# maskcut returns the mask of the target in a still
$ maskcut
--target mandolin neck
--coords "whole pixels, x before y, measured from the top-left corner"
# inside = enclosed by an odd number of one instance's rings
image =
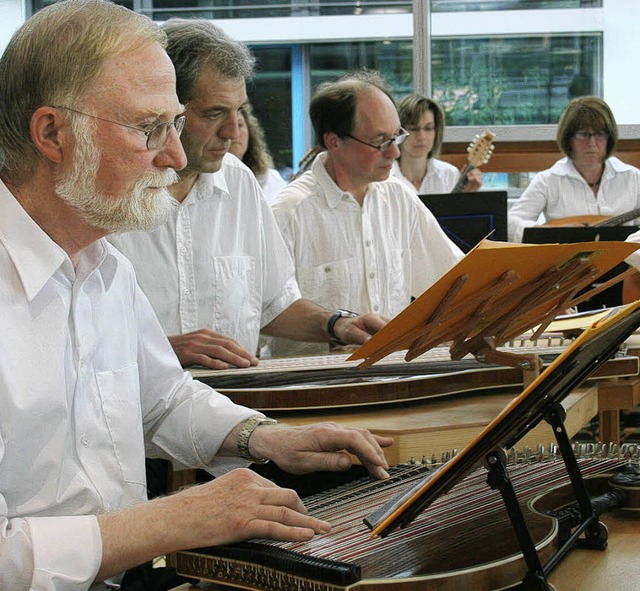
[[[632,210],[620,215],[609,218],[593,224],[594,227],[605,227],[621,225],[640,216],[640,208],[636,208]]]
[[[458,193],[462,191],[467,183],[467,177],[468,173],[472,171],[475,167],[472,163],[468,162],[458,179],[458,180],[450,193]]]

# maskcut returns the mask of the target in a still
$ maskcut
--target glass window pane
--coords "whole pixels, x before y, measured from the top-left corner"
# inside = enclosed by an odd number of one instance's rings
[[[376,70],[380,73],[391,87],[395,95],[401,95],[412,91],[413,85],[413,66],[412,43],[409,39],[398,41],[385,41],[342,43],[327,43],[310,45],[310,69],[312,92],[322,82],[335,79],[353,70],[364,68]]]
[[[343,1],[331,0],[320,0],[319,2],[311,0],[308,3],[310,11],[315,9],[315,14],[324,16],[329,15],[350,15],[373,14],[383,14],[404,13],[411,12],[412,8],[412,2],[405,0],[347,0]],[[297,4],[303,4],[303,2],[298,2]]]
[[[36,12],[43,8],[52,4],[54,4],[59,0],[33,0],[31,6],[32,11],[31,14]],[[135,9],[134,8],[134,0],[111,0],[116,4],[122,5],[131,10]]]
[[[432,43],[432,94],[445,108],[448,125],[488,125],[555,124],[568,101],[575,96],[602,93],[602,34],[585,35],[562,35],[554,36],[434,39]]]
[[[496,10],[523,10],[546,9],[589,8],[602,7],[602,0],[431,0],[431,8],[433,12],[466,12]]]
[[[292,122],[291,99],[291,47],[253,47],[252,51],[257,61],[257,72],[254,78],[248,85],[247,92],[255,113],[265,132],[267,143],[274,161],[275,167],[286,175],[292,169]]]
[[[154,14],[153,18],[157,20],[166,20],[173,17],[188,18],[223,19],[246,18],[257,18],[291,16],[291,3],[280,0],[269,0],[265,1],[251,0],[190,0],[186,2],[182,0],[153,0]]]

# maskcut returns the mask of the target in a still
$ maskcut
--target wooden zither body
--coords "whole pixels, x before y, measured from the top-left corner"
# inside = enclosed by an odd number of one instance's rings
[[[223,371],[190,368],[192,375],[230,398],[235,402],[264,412],[284,410],[330,409],[408,402],[470,392],[511,388],[523,385],[523,369],[516,367],[480,362],[469,355],[461,360],[452,360],[447,347],[437,347],[409,362],[404,361],[405,352],[395,352],[373,366],[363,369],[358,367],[359,361],[349,361],[346,354],[274,359],[265,359],[256,367]],[[534,345],[523,342],[513,344],[504,350],[516,355],[537,354],[545,366],[565,350],[571,340],[558,335],[538,340]],[[598,379],[638,375],[638,357],[621,355],[611,359],[590,377]]]
[[[372,538],[363,521],[374,510],[434,472],[434,467],[419,464],[396,467],[390,479],[382,482],[364,479],[304,500],[311,514],[331,522],[333,531],[304,543],[253,541],[235,545],[180,552],[177,556],[178,573],[256,591],[336,591],[348,589],[410,591],[492,591],[509,587],[522,581],[526,568],[500,494],[487,485],[487,471],[480,466],[433,503],[408,526],[383,537]],[[564,463],[557,458],[513,459],[508,469],[523,509],[528,526],[541,558],[552,555],[556,548],[558,521],[545,512],[573,502]],[[587,482],[590,493],[597,495],[609,487],[610,474],[624,466],[637,468],[637,446],[612,454],[598,452],[578,458],[580,469]]]

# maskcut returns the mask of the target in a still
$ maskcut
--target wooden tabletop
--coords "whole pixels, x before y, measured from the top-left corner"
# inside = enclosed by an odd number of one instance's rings
[[[608,548],[604,551],[573,549],[550,575],[549,580],[559,591],[637,591],[640,587],[640,557],[638,553],[638,542],[640,538],[640,512],[621,511],[603,517],[602,521],[607,525],[609,532]]]

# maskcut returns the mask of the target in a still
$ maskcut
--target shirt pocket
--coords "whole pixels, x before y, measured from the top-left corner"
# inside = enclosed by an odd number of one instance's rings
[[[213,325],[217,331],[236,340],[252,352],[256,352],[262,308],[262,289],[258,285],[256,274],[256,262],[254,257],[248,256],[226,256],[214,258],[213,292],[214,296]]]
[[[124,480],[129,483],[145,484],[145,450],[140,399],[139,374],[137,363],[116,370],[100,372],[96,374],[101,403],[111,442],[114,457],[122,473]]]
[[[358,281],[357,276],[362,273],[361,265],[355,257],[341,260],[335,260],[304,269],[299,269],[299,285],[304,297],[325,308],[331,310],[341,306],[345,307],[358,305],[362,298],[361,294],[362,280]]]

